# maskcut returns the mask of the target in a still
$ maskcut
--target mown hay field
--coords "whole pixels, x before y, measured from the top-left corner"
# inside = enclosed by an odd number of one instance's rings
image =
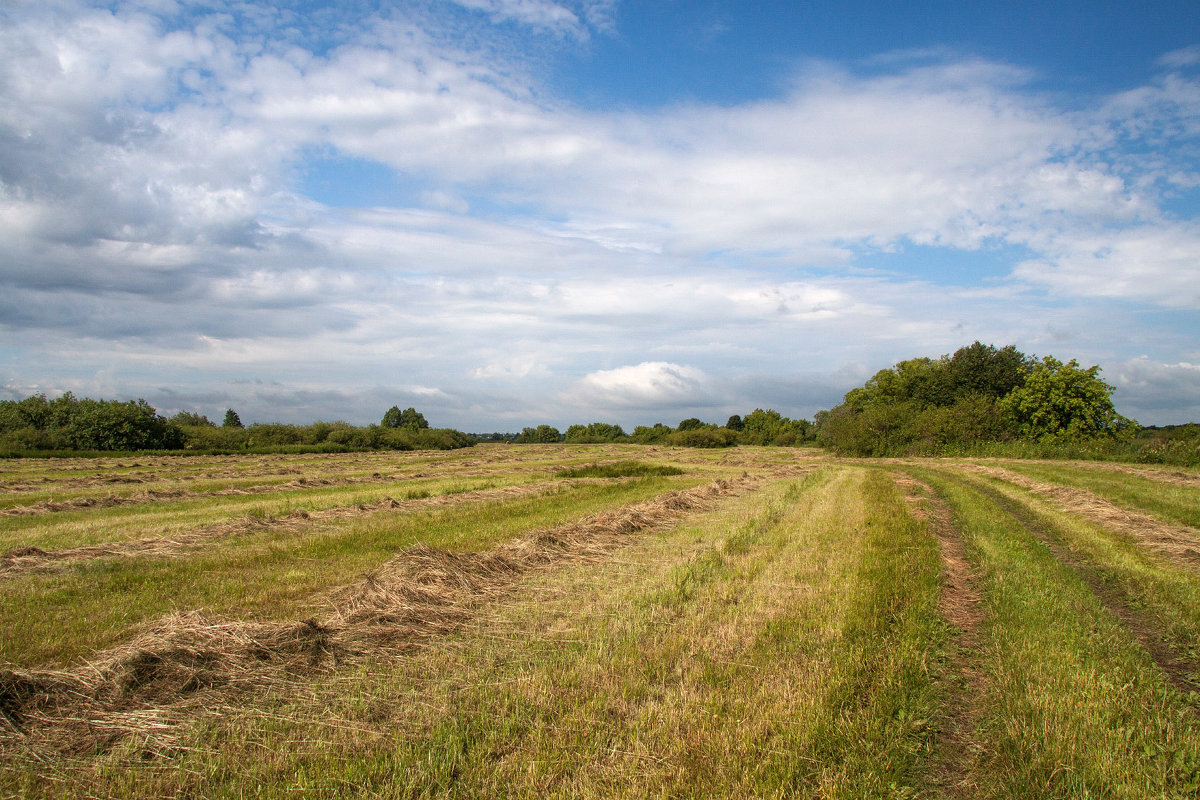
[[[16,460],[0,463],[0,795],[17,797],[606,797],[1187,798],[1200,796],[1200,473],[1123,465],[987,460],[838,460],[808,449],[742,447],[715,451],[629,446],[489,445],[445,453]]]

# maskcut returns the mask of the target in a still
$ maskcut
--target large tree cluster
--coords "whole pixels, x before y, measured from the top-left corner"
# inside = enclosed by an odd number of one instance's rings
[[[1040,359],[1025,355],[1011,345],[1000,349],[977,342],[946,357],[909,359],[879,372],[863,385],[848,392],[839,406],[818,415],[819,442],[841,453],[861,455],[933,454],[966,449],[981,443],[1025,440],[1043,443],[1065,443],[1128,436],[1138,427],[1116,412],[1111,397],[1114,388],[1099,378],[1099,366],[1082,367],[1074,360],[1064,363],[1049,355]]]

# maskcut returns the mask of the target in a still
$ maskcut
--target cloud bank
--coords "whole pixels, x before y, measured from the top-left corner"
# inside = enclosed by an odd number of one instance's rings
[[[813,62],[795,68],[778,97],[728,106],[688,103],[642,111],[591,108],[545,92],[539,64],[511,42],[549,47],[563,60],[596,36],[619,36],[613,4],[510,0],[457,0],[388,14],[325,9],[310,16],[259,6],[14,4],[0,29],[0,311],[7,394],[38,390],[158,398],[164,408],[237,405],[249,419],[376,418],[391,404],[417,404],[434,423],[473,428],[581,421],[579,414],[610,415],[625,425],[698,414],[717,421],[765,404],[802,417],[838,402],[850,373],[866,375],[903,357],[946,353],[975,339],[1104,364],[1121,401],[1162,423],[1196,416],[1185,364],[1200,362],[1200,228],[1195,220],[1200,92],[1194,48],[1164,54],[1153,77],[1135,89],[1069,106],[1031,89],[1033,73],[971,56],[890,60],[887,72]],[[931,252],[954,264],[936,269],[907,254]],[[795,390],[767,401],[780,380]]]

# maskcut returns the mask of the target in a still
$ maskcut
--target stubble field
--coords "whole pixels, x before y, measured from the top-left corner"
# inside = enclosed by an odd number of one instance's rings
[[[630,446],[487,445],[454,452],[7,461],[0,464],[0,793],[5,796],[384,797],[1200,797],[1200,473],[1108,464],[937,460],[836,460],[814,450],[746,447],[709,451]]]

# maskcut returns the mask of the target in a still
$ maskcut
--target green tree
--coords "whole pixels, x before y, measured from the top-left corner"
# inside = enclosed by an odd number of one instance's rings
[[[410,407],[401,411],[398,406],[392,406],[384,415],[381,423],[382,427],[394,429],[400,428],[414,431],[428,429],[429,425],[423,414]]]
[[[513,441],[517,443],[557,443],[560,439],[560,433],[557,428],[545,424],[535,427],[525,427],[519,435]]]
[[[1114,437],[1132,433],[1137,427],[1136,423],[1116,413],[1111,397],[1114,388],[1099,378],[1100,366],[1081,368],[1074,358],[1065,364],[1051,356],[1046,356],[1028,373],[1022,386],[1014,389],[1001,400],[1000,407],[1012,416],[1021,436],[1035,441],[1078,440],[1102,437]]]
[[[656,422],[653,426],[648,426],[642,425],[636,426],[629,436],[630,441],[643,444],[649,444],[661,442],[673,432],[672,428],[660,422]]]
[[[214,423],[205,416],[197,412],[189,411],[180,411],[171,418],[171,422],[182,427],[215,427]]]
[[[603,443],[622,440],[627,437],[620,425],[607,423],[595,422],[586,426],[578,424],[570,426],[567,430],[564,438],[567,443]]]
[[[675,430],[681,431],[696,430],[703,429],[706,425],[699,418],[693,417],[681,421]]]
[[[222,427],[231,428],[244,428],[243,424],[238,414],[231,408],[227,408],[223,422]]]
[[[733,431],[742,431],[744,427],[743,421],[740,415],[734,414],[730,416],[725,425],[726,428]]]

